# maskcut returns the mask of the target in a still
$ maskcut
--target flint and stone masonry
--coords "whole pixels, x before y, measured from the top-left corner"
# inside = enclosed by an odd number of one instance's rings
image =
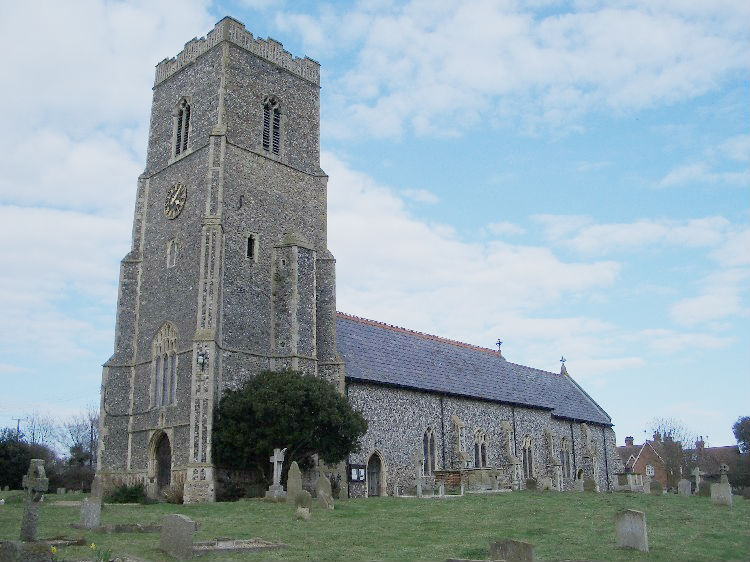
[[[211,437],[213,415],[222,394],[263,370],[296,369],[328,380],[365,414],[370,424],[361,453],[351,456],[348,464],[366,467],[366,479],[346,482],[352,471],[334,473],[344,495],[382,495],[414,483],[414,455],[426,445],[436,450],[426,472],[474,469],[473,439],[483,438],[482,468],[497,468],[494,478],[523,488],[525,464],[533,463],[534,477],[550,476],[556,490],[572,489],[574,478],[592,478],[606,491],[620,467],[610,417],[564,373],[549,373],[508,363],[496,352],[336,313],[335,260],[327,246],[327,177],[320,167],[319,64],[310,58],[295,58],[276,41],[255,38],[240,22],[226,16],[204,38],[191,40],[177,57],[160,62],[156,67],[146,168],[138,179],[131,249],[121,262],[114,353],[103,367],[98,472],[103,486],[143,483],[152,497],[171,485],[184,485],[185,503],[214,501],[217,468],[212,460]],[[450,360],[438,367],[429,358],[443,353]],[[451,416],[465,424],[459,440]],[[382,363],[381,345],[388,345],[389,362]],[[421,349],[426,340],[439,347],[435,350]],[[473,350],[472,356],[453,357],[458,351]],[[432,441],[422,439],[429,428]]]

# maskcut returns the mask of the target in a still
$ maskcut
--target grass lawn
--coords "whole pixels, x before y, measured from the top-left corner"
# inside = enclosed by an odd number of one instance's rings
[[[631,493],[608,494],[528,492],[468,496],[442,500],[422,500],[398,498],[376,498],[337,501],[334,512],[314,509],[310,522],[294,520],[294,505],[265,503],[261,500],[195,505],[104,505],[101,523],[157,523],[164,514],[183,513],[200,523],[196,540],[209,540],[217,537],[258,538],[290,545],[284,549],[245,554],[203,556],[198,560],[437,560],[452,558],[487,559],[489,542],[507,538],[532,542],[539,560],[620,560],[687,561],[749,560],[750,556],[750,502],[736,496],[733,508],[713,506],[708,498],[669,496],[657,497]],[[115,554],[126,554],[154,561],[172,560],[158,549],[159,535],[150,533],[107,534],[74,530],[68,525],[78,521],[79,508],[56,506],[56,501],[82,499],[83,495],[47,496],[41,510],[39,537],[82,537]],[[646,511],[650,553],[615,548],[614,513],[623,507]],[[0,539],[18,539],[22,509],[20,492],[0,492],[7,504],[0,506]],[[57,559],[76,560],[92,556],[84,547],[61,548]]]

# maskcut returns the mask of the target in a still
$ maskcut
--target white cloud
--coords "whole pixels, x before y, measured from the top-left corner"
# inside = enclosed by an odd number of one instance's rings
[[[409,199],[419,203],[428,204],[437,204],[440,200],[435,194],[425,189],[408,189],[401,192],[403,196]]]
[[[628,223],[593,224],[593,219],[574,215],[536,215],[531,218],[543,226],[546,238],[555,243],[563,245],[583,254],[594,255],[622,251],[632,251],[659,244],[660,245],[697,248],[718,246],[724,239],[730,225],[727,219],[717,216],[686,220],[657,220],[643,219]]]
[[[747,163],[750,158],[750,135],[736,135],[726,140],[720,147],[721,151],[729,158],[738,161]]]
[[[682,185],[715,185],[746,186],[750,181],[750,175],[746,170],[740,171],[722,171],[724,172],[711,171],[709,165],[703,162],[685,164],[676,167],[666,174],[662,179],[657,182],[657,187],[670,187]]]
[[[308,15],[287,14],[278,18],[279,26],[303,36],[311,48],[329,49],[335,44],[357,52],[357,66],[334,79],[334,88],[340,93],[346,119],[341,119],[341,104],[335,104],[338,123],[326,119],[328,133],[343,136],[372,135],[378,137],[397,137],[410,128],[418,134],[454,134],[486,117],[500,122],[521,120],[527,127],[549,126],[572,127],[581,115],[602,110],[624,112],[687,99],[712,90],[728,77],[747,70],[745,28],[737,23],[749,12],[740,2],[716,5],[699,10],[681,3],[653,4],[649,3],[597,4],[574,13],[561,6],[554,14],[521,4],[484,1],[466,3],[414,1],[377,10],[360,3],[342,13],[323,7],[315,21]]]
[[[647,329],[639,332],[639,336],[643,339],[646,345],[653,350],[665,354],[675,354],[687,350],[703,350],[718,349],[730,345],[733,341],[731,337],[721,337],[713,335],[709,333],[698,333],[678,332],[666,329]]]

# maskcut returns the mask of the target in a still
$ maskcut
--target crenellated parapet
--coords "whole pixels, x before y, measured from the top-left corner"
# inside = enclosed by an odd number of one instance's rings
[[[230,17],[225,17],[215,25],[214,29],[204,37],[199,39],[195,38],[185,44],[184,48],[175,58],[165,59],[156,66],[155,81],[155,86],[162,82],[184,67],[193,63],[198,57],[224,41],[228,41],[301,77],[316,84],[320,83],[320,66],[318,62],[308,57],[302,58],[295,57],[283,48],[282,44],[270,38],[265,40],[253,37],[252,33],[246,30],[244,24]]]

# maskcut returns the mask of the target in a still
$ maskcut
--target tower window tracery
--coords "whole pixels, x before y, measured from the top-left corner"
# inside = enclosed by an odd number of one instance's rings
[[[525,479],[532,478],[534,477],[533,459],[533,444],[530,436],[526,435],[524,438],[522,450],[522,464]]]
[[[153,352],[152,403],[154,407],[176,404],[176,369],[177,357],[176,350],[177,336],[176,329],[171,323],[167,322],[160,329],[154,338],[152,352]]]
[[[273,96],[268,96],[264,99],[263,106],[263,126],[262,143],[263,149],[277,155],[280,153],[280,146],[281,136],[280,132],[281,122],[280,102]]]
[[[188,146],[190,131],[190,126],[191,108],[186,98],[183,98],[178,105],[176,115],[176,132],[174,148],[174,155],[177,156],[186,151]]]
[[[474,436],[474,466],[478,468],[487,466],[486,433],[484,429],[476,429]]]

